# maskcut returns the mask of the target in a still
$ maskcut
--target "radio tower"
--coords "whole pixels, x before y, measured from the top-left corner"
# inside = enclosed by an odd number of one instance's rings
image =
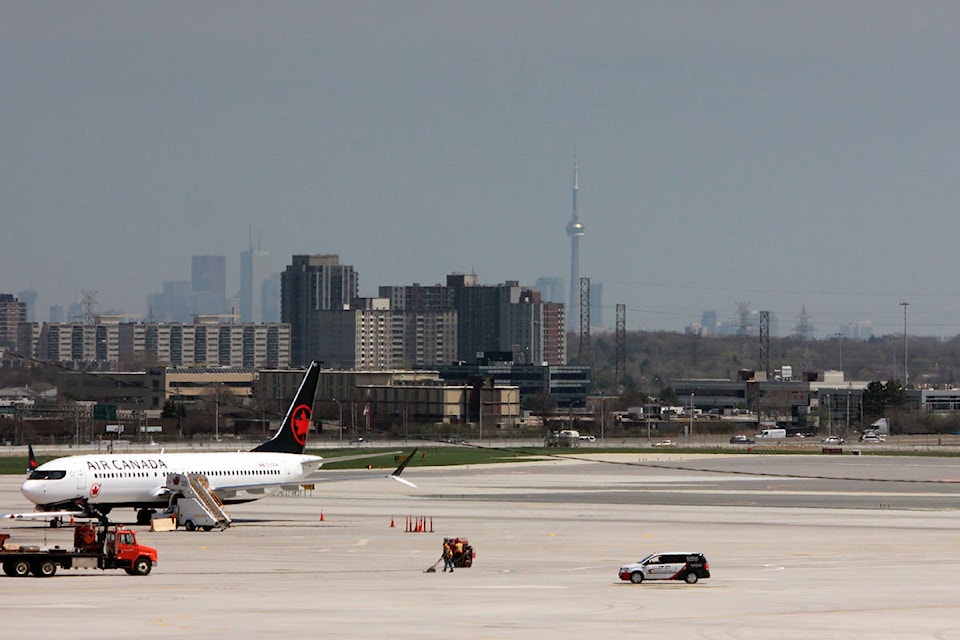
[[[568,329],[572,327],[575,319],[580,317],[579,301],[580,291],[579,238],[585,235],[585,226],[578,220],[577,199],[579,186],[578,173],[578,166],[575,155],[574,164],[574,175],[572,195],[572,219],[566,227],[566,232],[571,240],[571,262],[570,279],[569,306],[567,311]]]

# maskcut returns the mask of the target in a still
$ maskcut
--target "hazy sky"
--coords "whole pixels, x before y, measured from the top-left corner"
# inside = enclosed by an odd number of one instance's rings
[[[908,301],[909,334],[960,334],[960,285],[956,279],[960,230],[960,2],[701,2],[345,1],[62,2],[0,1],[0,191],[3,195],[0,291],[38,290],[38,319],[45,320],[49,304],[69,304],[83,288],[97,290],[100,307],[144,314],[146,297],[166,280],[188,280],[191,255],[226,254],[231,292],[239,286],[239,252],[246,248],[251,226],[279,272],[294,253],[336,253],[359,271],[362,295],[375,295],[377,286],[443,282],[449,272],[476,272],[484,284],[568,275],[573,152],[580,162],[581,273],[605,285],[606,324],[613,324],[614,304],[626,304],[628,328],[679,329],[710,309],[731,320],[740,301],[775,313],[785,334],[804,305],[820,336],[847,322],[873,321],[878,334],[903,331],[903,301]]]

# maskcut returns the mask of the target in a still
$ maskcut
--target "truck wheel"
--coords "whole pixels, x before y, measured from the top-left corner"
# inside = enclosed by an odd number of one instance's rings
[[[24,577],[30,574],[30,564],[25,560],[9,560],[4,562],[4,571],[8,576],[17,577]]]
[[[145,556],[140,556],[135,562],[132,569],[131,575],[148,575],[151,571],[152,567],[152,563],[151,559]]]
[[[197,527],[196,527],[195,523],[191,520],[187,520],[184,525],[186,530],[189,531],[195,531]]]
[[[642,572],[638,571],[633,571],[630,576],[630,582],[637,584],[642,583],[644,578]]]
[[[699,577],[695,572],[690,572],[686,574],[685,579],[686,583],[690,584],[694,584],[698,582]]]
[[[56,574],[57,566],[52,560],[39,560],[32,565],[31,570],[34,576],[39,577],[50,577]]]

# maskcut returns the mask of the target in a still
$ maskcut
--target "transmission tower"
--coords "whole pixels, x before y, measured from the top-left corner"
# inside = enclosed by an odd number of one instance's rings
[[[580,277],[580,294],[579,298],[580,310],[580,331],[579,358],[580,364],[592,365],[592,351],[590,331],[590,277]]]
[[[626,308],[625,304],[616,304],[616,348],[615,385],[622,386],[625,378],[626,330]]]
[[[769,330],[770,316],[770,311],[759,311],[759,331],[760,341],[759,370],[765,371],[768,381],[770,376],[770,360],[769,356],[770,338]]]
[[[87,290],[81,291],[81,304],[83,308],[83,316],[85,324],[94,324],[95,309],[97,304],[96,299],[97,291]]]

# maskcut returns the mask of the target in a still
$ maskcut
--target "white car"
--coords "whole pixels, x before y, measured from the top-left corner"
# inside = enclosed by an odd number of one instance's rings
[[[878,435],[874,434],[866,434],[860,437],[860,441],[866,443],[880,443],[885,442],[885,439]]]
[[[641,583],[646,580],[682,580],[690,584],[695,584],[700,579],[710,578],[709,564],[703,554],[698,552],[670,552],[668,553],[653,553],[636,563],[620,566],[618,576],[621,580],[635,583]]]
[[[678,444],[674,441],[667,439],[668,440],[663,440],[653,444],[652,447],[674,447]]]
[[[829,436],[822,439],[821,442],[824,444],[843,444],[844,440],[837,436]]]
[[[579,436],[579,441],[591,442],[595,442],[596,438],[592,435],[583,435]]]

